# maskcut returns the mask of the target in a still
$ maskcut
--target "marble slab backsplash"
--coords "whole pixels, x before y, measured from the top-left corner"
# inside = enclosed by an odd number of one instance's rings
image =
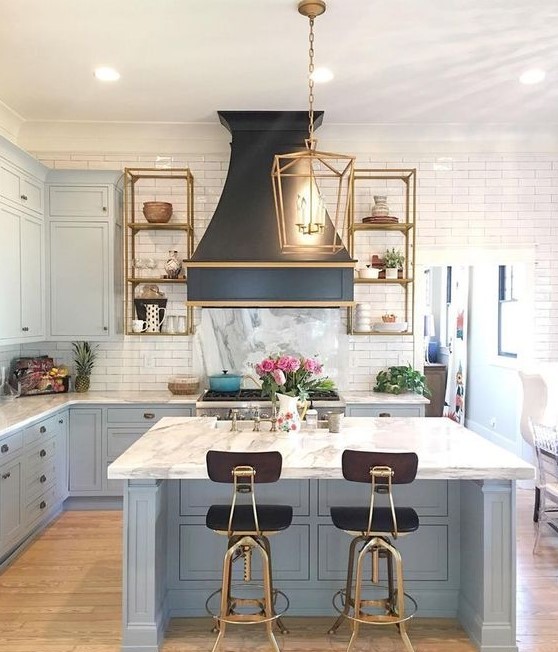
[[[195,372],[205,377],[225,370],[255,377],[254,365],[268,355],[284,353],[309,357],[317,356],[324,366],[324,374],[333,379],[338,387],[348,387],[349,347],[349,338],[344,332],[345,327],[340,310],[322,309],[301,309],[245,308],[241,309],[204,309],[194,337],[193,364]],[[254,385],[245,379],[245,386],[250,387]]]

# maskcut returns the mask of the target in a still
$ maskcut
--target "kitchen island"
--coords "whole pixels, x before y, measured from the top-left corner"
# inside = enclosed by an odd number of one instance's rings
[[[397,488],[396,503],[416,507],[422,524],[418,532],[398,542],[404,559],[407,589],[417,600],[422,617],[457,617],[481,651],[517,652],[515,629],[515,480],[534,478],[534,467],[449,420],[441,418],[346,418],[341,434],[318,431],[293,434],[250,431],[248,422],[240,432],[230,432],[230,424],[207,417],[162,419],[108,468],[109,479],[126,479],[124,541],[123,622],[122,652],[158,652],[170,617],[203,615],[207,596],[219,586],[225,540],[206,530],[204,516],[210,503],[229,501],[231,487],[208,482],[205,466],[206,450],[279,450],[283,456],[283,479],[275,485],[257,487],[260,500],[290,503],[294,510],[293,526],[272,540],[276,584],[290,597],[292,615],[334,615],[330,600],[345,576],[349,537],[335,529],[328,516],[331,504],[366,503],[367,487],[341,481],[341,453],[346,448],[369,450],[412,450],[419,455],[418,479],[411,485]]]

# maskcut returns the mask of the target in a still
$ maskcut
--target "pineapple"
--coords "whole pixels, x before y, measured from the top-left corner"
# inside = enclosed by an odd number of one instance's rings
[[[81,341],[72,343],[74,354],[74,362],[76,366],[76,377],[74,386],[75,392],[87,392],[90,386],[90,377],[96,357],[96,347],[92,348],[89,342],[85,341]]]

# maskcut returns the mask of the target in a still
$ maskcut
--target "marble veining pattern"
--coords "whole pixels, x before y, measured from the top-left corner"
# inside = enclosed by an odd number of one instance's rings
[[[224,368],[238,373],[255,375],[253,366],[267,355],[281,353],[300,354],[310,358],[317,355],[324,366],[324,374],[333,379],[338,387],[347,387],[349,351],[349,340],[345,333],[341,310],[313,309],[247,309],[204,309],[201,313],[201,323],[197,328],[194,343],[194,368],[202,376],[220,373]]]
[[[342,433],[332,434],[324,430],[302,432],[297,435],[252,431],[248,421],[240,425],[243,430],[233,433],[228,422],[218,422],[212,417],[168,417],[162,419],[108,467],[108,478],[113,479],[206,479],[205,456],[208,450],[260,451],[277,450],[283,455],[283,478],[300,479],[341,479],[341,452],[347,448],[367,450],[415,451],[419,457],[418,479],[529,479],[534,477],[534,468],[516,456],[487,441],[472,431],[445,418],[345,418]]]

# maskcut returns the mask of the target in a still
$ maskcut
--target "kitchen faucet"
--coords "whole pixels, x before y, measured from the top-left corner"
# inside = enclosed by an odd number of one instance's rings
[[[253,431],[256,432],[260,432],[260,424],[263,422],[270,422],[270,432],[277,432],[277,421],[276,410],[275,406],[272,406],[272,412],[271,417],[267,418],[261,418],[259,409],[259,405],[254,408],[253,415],[254,424]]]

